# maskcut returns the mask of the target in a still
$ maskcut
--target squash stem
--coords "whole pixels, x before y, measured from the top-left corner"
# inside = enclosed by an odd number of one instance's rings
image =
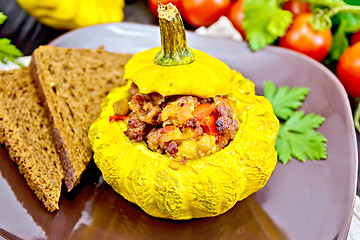
[[[161,38],[161,48],[160,52],[156,55],[155,59],[155,63],[159,65],[166,66],[173,66],[189,64],[195,60],[192,50],[188,47],[186,37],[184,25],[181,17],[179,12],[175,6],[171,3],[164,5],[158,0],[158,6],[159,22]]]
[[[357,105],[354,115],[354,124],[358,132],[359,131],[360,133],[360,99],[358,98],[356,99]]]

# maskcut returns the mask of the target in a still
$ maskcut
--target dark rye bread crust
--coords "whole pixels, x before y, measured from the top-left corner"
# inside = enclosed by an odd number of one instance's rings
[[[29,67],[16,70],[6,71],[0,71],[0,142],[7,148],[10,158],[17,164],[19,171],[24,177],[28,185],[45,206],[51,212],[60,208],[58,206],[64,174],[60,159],[52,139],[50,125],[44,108],[38,96],[36,88],[31,77]]]
[[[124,66],[131,56],[130,54],[121,54],[108,52],[101,48],[96,50],[63,48],[52,46],[41,46],[32,53],[31,72],[32,76],[39,90],[40,97],[45,104],[52,129],[53,136],[65,171],[65,183],[69,192],[79,181],[82,173],[90,161],[93,154],[88,142],[88,130],[91,124],[100,115],[100,105],[102,100],[108,93],[113,88],[124,85],[125,81],[123,80]]]

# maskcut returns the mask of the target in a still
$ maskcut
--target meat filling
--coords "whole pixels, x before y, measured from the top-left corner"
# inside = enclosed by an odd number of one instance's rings
[[[234,113],[226,97],[202,98],[191,96],[172,96],[164,97],[156,93],[146,94],[142,94],[137,91],[136,86],[130,89],[132,96],[129,101],[128,106],[129,110],[127,128],[125,134],[131,140],[135,142],[145,141],[150,149],[153,151],[169,155],[176,159],[184,161],[201,157],[214,153],[222,149],[234,138],[239,125],[234,115]],[[114,104],[114,109],[123,109],[125,107]]]

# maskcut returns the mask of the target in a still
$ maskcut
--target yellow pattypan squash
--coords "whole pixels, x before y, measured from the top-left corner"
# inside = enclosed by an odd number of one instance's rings
[[[93,122],[89,130],[89,141],[94,153],[94,160],[101,171],[104,179],[117,192],[129,201],[135,203],[151,216],[176,220],[216,216],[229,210],[239,201],[262,188],[268,180],[277,163],[277,154],[274,147],[279,128],[279,123],[274,113],[270,102],[262,96],[255,95],[255,88],[253,82],[243,77],[238,71],[231,70],[223,63],[216,65],[218,61],[199,51],[189,49],[186,43],[185,34],[181,20],[177,10],[168,17],[168,12],[172,12],[174,7],[170,4],[165,6],[161,5],[161,9],[165,12],[165,16],[159,15],[162,38],[164,33],[175,26],[176,30],[162,39],[162,51],[155,57],[156,67],[151,58],[159,49],[153,49],[137,55],[126,65],[125,76],[129,77],[127,85],[113,89],[103,101],[99,118]],[[129,89],[133,83],[137,84],[141,93],[156,92],[166,95],[176,95],[189,94],[200,97],[211,97],[215,95],[226,95],[238,121],[239,127],[233,140],[223,149],[215,153],[196,159],[189,160],[184,164],[173,165],[174,161],[170,156],[151,151],[144,142],[133,143],[124,133],[128,127],[125,121],[109,122],[109,117],[114,115],[113,104],[122,99],[130,99]],[[182,44],[182,53],[177,55],[173,48],[168,49],[164,48],[164,42],[172,40]],[[212,70],[222,72],[214,73],[218,80],[212,79],[208,82],[202,77],[209,78]],[[191,65],[203,74],[192,72]],[[145,56],[149,58],[146,62],[141,56]],[[205,58],[198,62],[197,56]],[[153,80],[146,73],[155,78]]]
[[[97,24],[115,22],[120,22],[123,20],[124,16],[123,10],[125,5],[124,0],[17,0],[18,4],[30,15],[37,19],[40,22],[56,29],[74,29]]]

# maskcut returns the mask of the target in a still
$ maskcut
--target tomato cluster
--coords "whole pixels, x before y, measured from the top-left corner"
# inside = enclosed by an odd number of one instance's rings
[[[309,19],[311,16],[309,5],[308,3],[296,0],[284,2],[283,9],[291,11],[294,16],[293,22],[287,31],[286,35],[278,40],[281,47],[286,47],[305,54],[321,62],[326,58],[330,50],[332,42],[332,33],[330,29],[317,31],[309,24]],[[351,36],[350,42],[351,46],[342,54],[336,66],[336,74],[346,90],[348,94],[354,97],[360,98],[360,30]]]

